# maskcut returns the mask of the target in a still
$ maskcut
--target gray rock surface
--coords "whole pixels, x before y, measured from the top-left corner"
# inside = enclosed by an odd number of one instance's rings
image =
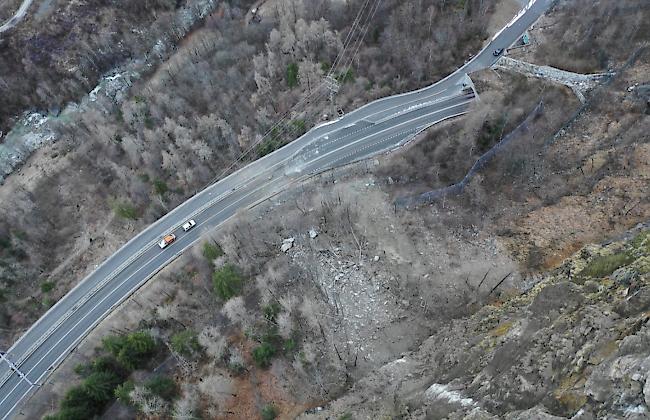
[[[529,76],[547,80],[564,85],[572,89],[581,102],[586,102],[584,94],[595,87],[599,83],[603,80],[613,76],[609,73],[585,74],[574,73],[548,66],[541,66],[502,56],[494,65],[495,68],[505,69]]]
[[[373,372],[357,383],[353,389],[328,405],[319,414],[305,414],[299,418],[332,419],[349,412],[355,418],[381,418],[386,415],[412,419],[486,419],[501,418],[515,420],[571,418],[577,420],[633,418],[650,418],[650,231],[646,229],[640,234],[599,246],[589,246],[566,261],[561,268],[547,274],[535,285],[522,294],[481,308],[471,316],[451,320],[415,350]],[[600,278],[582,277],[581,272],[598,256],[621,252],[636,256],[635,260]]]
[[[292,248],[295,240],[292,236],[291,238],[284,239],[281,246],[281,251],[286,253],[287,252]]]

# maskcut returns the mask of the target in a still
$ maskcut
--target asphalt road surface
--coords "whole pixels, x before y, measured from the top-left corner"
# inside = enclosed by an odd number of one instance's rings
[[[9,349],[0,363],[0,420],[16,414],[16,410],[49,374],[103,318],[149,279],[207,232],[221,224],[241,209],[245,209],[283,189],[305,176],[350,163],[399,147],[418,133],[436,123],[466,113],[475,96],[468,73],[489,67],[499,58],[492,51],[510,46],[546,11],[552,0],[538,0],[529,4],[524,12],[495,36],[488,46],[456,72],[434,85],[417,91],[378,100],[356,110],[335,121],[318,126],[288,145],[254,162],[207,188],[182,204],[132,239],[83,280],[44,315]],[[161,237],[170,232],[176,233],[177,240],[162,251],[157,244]],[[195,219],[197,226],[185,234],[180,226],[189,219]]]

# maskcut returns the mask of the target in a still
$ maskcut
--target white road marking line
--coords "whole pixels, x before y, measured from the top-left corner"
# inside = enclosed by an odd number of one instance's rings
[[[464,115],[468,111],[464,111],[459,113],[450,115],[440,119],[430,124],[423,125],[415,127],[411,129],[403,131],[395,135],[385,139],[380,140],[355,151],[347,155],[343,158],[337,159],[334,163],[344,159],[349,158],[353,156],[359,152],[367,149],[371,147],[384,142],[389,139],[403,135],[414,131],[410,136],[416,135],[428,127],[438,123],[447,119],[453,118],[457,116]],[[380,149],[372,154],[377,154],[387,150],[386,147],[385,149]],[[357,157],[357,160],[365,159],[368,155]],[[400,143],[396,146],[399,147]],[[409,136],[405,137],[409,139]]]
[[[339,150],[343,149],[359,142],[376,136],[395,127],[407,124],[418,119],[424,118],[434,114],[439,113],[448,109],[464,105],[472,100],[468,100],[458,104],[450,106],[434,112],[420,116],[397,125],[395,125],[366,137],[349,144],[343,146],[328,153],[329,154],[335,153]],[[357,150],[345,156],[334,161],[329,165],[332,165],[355,154],[362,150],[365,150],[379,143],[392,139],[414,129],[401,132],[396,135],[381,140],[365,147],[359,150]],[[233,191],[229,191],[229,192],[220,196],[215,199],[213,203],[208,202],[209,206],[205,206],[208,208],[198,210],[194,213],[193,213],[188,217],[195,217],[199,214],[231,195]],[[261,174],[265,173],[283,163],[289,159],[284,159],[262,172],[258,175],[248,179],[249,182],[242,186],[237,188],[238,189],[244,188],[254,181],[254,180],[259,178]],[[327,156],[327,154],[306,163],[305,166],[310,164],[318,160],[324,156]],[[104,298],[100,303],[89,310],[89,312],[93,311],[99,304],[103,303]],[[29,355],[24,358],[23,362],[29,358]],[[120,272],[127,268],[125,266]],[[122,283],[117,287],[121,287],[123,283]],[[145,250],[145,252],[149,250],[149,248]],[[75,324],[74,328],[79,324]],[[135,262],[135,260],[130,262],[131,263]],[[117,272],[116,276],[120,274]],[[50,335],[54,333],[55,329]],[[41,362],[40,359],[37,364]],[[435,125],[435,122],[431,123]],[[85,315],[84,317],[81,319],[85,319]],[[65,323],[65,320],[61,321]],[[54,345],[58,345],[58,341],[57,343]],[[48,353],[45,355],[49,355],[49,351]],[[31,373],[31,369],[28,373]],[[236,203],[240,201],[239,199]],[[139,272],[140,268],[137,272],[135,273]],[[97,293],[100,291],[98,289]],[[2,402],[0,400],[0,405]],[[252,191],[254,192],[258,190]]]
[[[95,305],[91,308],[70,328],[68,332],[55,343],[45,355],[43,355],[27,373],[28,376],[51,352],[55,347],[71,333],[76,326],[86,319],[88,315],[105,301],[109,297],[114,294],[111,292]],[[330,154],[350,146],[364,140],[378,135],[395,127],[407,124],[412,122],[449,109],[471,103],[471,99],[455,105],[427,114],[420,116],[365,137],[352,143],[347,144],[328,153]],[[60,357],[56,361],[61,357],[68,353],[69,349],[73,347],[77,343],[111,311],[109,310],[101,316],[80,336],[67,348],[62,352]],[[238,203],[247,197],[255,193],[268,185],[264,183],[262,186],[254,190],[228,206],[198,225],[199,226],[203,225],[209,220],[224,212],[228,208]],[[244,188],[261,177],[259,176],[290,159],[286,158],[256,176],[249,178],[248,183],[236,189]],[[145,267],[146,263],[118,285],[115,289],[119,289],[122,286]],[[369,146],[366,146],[362,151],[375,144],[387,141],[414,129],[410,129],[379,141]],[[218,197],[212,205],[216,204],[232,194],[233,190]],[[0,405],[13,393],[20,383],[17,383],[11,390],[3,400],[0,400]],[[335,163],[350,156],[357,152],[354,152],[344,157],[337,159]],[[324,155],[306,163],[309,164],[321,159]],[[158,252],[149,262],[163,253],[163,249],[162,252]],[[46,369],[45,371],[39,378],[48,372]],[[131,295],[127,293],[124,298]],[[160,267],[164,267],[168,262],[167,262]],[[28,356],[23,362],[23,363],[30,357]],[[27,391],[24,395],[32,388],[30,387]],[[191,217],[197,216],[194,213]],[[9,412],[13,411],[14,406]],[[111,308],[116,305],[115,303]]]
[[[464,105],[472,101],[468,100],[458,104],[448,107],[442,109],[434,112],[417,117],[411,120],[405,122],[388,128],[373,134],[365,137],[352,143],[347,144],[333,151],[329,152],[329,154],[335,153],[337,151],[343,149],[366,139],[374,137],[380,134],[393,128],[398,126],[407,124],[413,121],[427,117],[431,115],[445,111],[445,110]],[[261,173],[257,176],[253,177],[248,180],[249,182],[242,186],[236,189],[244,188],[257,179],[259,179],[261,174],[265,173],[286,161],[287,159],[279,162]],[[97,304],[88,310],[88,312],[71,328],[74,328],[83,320],[87,317],[89,313],[95,309],[101,304],[109,297],[113,294],[111,293],[105,297]],[[215,202],[210,205],[210,207],[216,204],[232,194],[232,191],[229,192],[218,197],[214,200]],[[119,288],[134,275],[140,271],[144,266],[135,272],[124,281],[116,287]],[[243,197],[239,200],[232,204],[234,205],[239,202],[244,198],[258,191],[262,186]],[[382,142],[389,140],[403,134],[405,132],[402,132],[388,138],[379,141]],[[334,163],[338,162],[358,152],[356,151],[341,158],[340,158],[333,162]],[[52,351],[50,350],[46,355],[37,361],[35,367]],[[200,212],[196,212],[189,217],[194,217],[208,209],[206,208]],[[322,156],[306,163],[308,165],[327,155]],[[66,338],[70,331],[66,333],[63,338],[56,343],[55,342],[54,346],[58,345],[62,339]],[[362,150],[372,147],[375,143],[374,143],[361,149]],[[33,368],[28,371],[27,374],[32,373]],[[23,363],[30,357],[28,356],[24,359]],[[155,258],[163,252],[159,252],[154,258]],[[224,211],[222,211],[211,217],[218,215]],[[0,400],[0,405],[1,405],[4,400]],[[9,392],[13,392],[15,388]],[[197,226],[200,226],[204,223],[202,223]],[[136,261],[134,259],[131,263]],[[231,205],[225,208],[231,207]],[[100,291],[98,289],[97,293]]]
[[[90,295],[92,296],[95,288],[100,289],[104,287],[110,280],[118,275],[134,262],[138,258],[157,243],[157,239],[140,248],[138,252],[122,263],[118,268],[114,270],[87,293],[82,296],[82,299]],[[59,325],[76,312],[77,308],[73,306],[53,325],[33,344],[20,356],[17,364],[20,365],[51,335],[57,330]],[[410,101],[405,104],[393,106],[386,109],[369,114],[366,118],[385,112],[389,110],[401,107],[407,104],[420,101],[425,98],[435,97],[452,89],[453,85],[440,91],[416,100]],[[168,217],[181,208],[181,205],[170,212],[161,219],[148,227],[122,247],[116,251],[114,255],[121,252],[124,248],[134,241],[163,219]],[[268,168],[244,181],[250,181],[284,163],[291,158],[291,156],[282,160]],[[231,177],[229,176],[208,187],[195,196],[195,198],[201,195],[223,183]],[[25,336],[43,320],[47,315],[56,305],[49,310],[34,324],[30,328],[21,338]],[[336,140],[326,143],[330,144],[348,137],[362,131],[369,127],[366,127]],[[0,388],[11,377],[12,373],[10,370],[0,382]],[[72,292],[78,287],[85,285],[86,279],[82,279],[66,296]],[[204,209],[200,208],[185,218],[191,218],[201,213]],[[317,137],[297,151],[301,151],[321,137]],[[6,352],[9,353],[21,341],[20,339]],[[88,279],[98,270],[96,269],[87,276]],[[170,230],[176,230],[180,224],[169,229]],[[203,206],[211,207],[210,202]],[[451,96],[447,99],[452,99],[458,96]],[[255,162],[258,166],[261,159]],[[215,191],[211,191],[207,193],[210,195]],[[228,196],[228,192],[226,192],[223,197]],[[241,171],[248,169],[245,166]],[[235,175],[239,170],[230,175]],[[107,259],[102,266],[109,261]],[[354,122],[363,121],[361,119]],[[323,147],[326,145],[321,145],[318,147]]]
[[[393,125],[376,133],[360,138],[360,139],[350,143],[348,143],[336,149],[326,153],[302,165],[303,168],[316,161],[321,160],[326,157],[341,150],[352,146],[369,138],[373,137],[382,133],[393,129],[397,127],[405,125],[411,123],[416,120],[425,118],[430,116],[468,103],[473,100],[468,100],[452,106],[451,106],[426,114],[405,122],[399,124]]]
[[[4,32],[16,26],[24,17],[32,2],[32,0],[24,0],[21,4],[17,12],[10,18],[4,23],[0,27],[0,33]]]
[[[381,123],[387,120],[381,120],[377,122],[371,122],[371,125],[367,127],[364,127],[356,131],[349,133],[342,137],[317,145],[319,147],[324,147],[330,144],[334,143],[358,133],[367,129],[373,126]],[[466,95],[457,94],[457,95],[448,96],[438,101],[433,102],[429,104],[430,105],[461,97]],[[402,113],[396,113],[391,116],[391,118],[396,115],[399,116],[415,110],[420,109],[428,105]],[[298,151],[303,151],[309,146],[313,145],[313,143],[323,136],[317,138],[310,144],[305,146]],[[430,96],[436,96],[449,90],[449,88]],[[363,119],[356,120],[354,124],[361,121],[363,121],[367,118],[361,118]],[[375,115],[385,111],[380,111],[370,115],[370,116]],[[420,102],[420,100],[416,100],[406,103]],[[326,139],[331,135],[331,131],[325,138]],[[335,131],[340,131],[343,129],[339,129]],[[397,106],[393,108],[398,108]]]
[[[361,111],[365,107],[379,104],[385,101],[393,100],[401,96],[414,95],[430,89],[434,90],[436,85],[441,85],[445,82],[453,82],[453,79],[461,72],[472,65],[478,63],[477,59],[490,47],[490,43],[480,51],[476,55],[473,60],[462,66],[453,73],[434,84],[413,92],[409,92],[402,94],[380,99],[364,106],[347,115],[352,115]],[[272,153],[262,158],[255,162],[257,165],[249,165],[238,170],[218,182],[207,187],[197,194],[194,199],[206,193],[210,190],[214,190],[218,185],[223,183],[225,185],[226,181],[232,178],[239,173],[248,170],[252,170],[255,166],[259,166],[260,161],[264,160],[265,157],[273,156],[276,153]],[[157,222],[149,226],[117,251],[116,254],[122,252],[124,248],[125,248],[146,232],[158,226],[165,218],[169,218],[174,213],[181,210],[187,202],[186,202],[174,209]],[[31,331],[36,327],[45,316],[37,321],[14,345],[10,350],[13,349],[16,344],[20,343],[22,338],[26,336]],[[95,270],[79,283],[71,292],[84,284],[96,271]],[[531,7],[535,0],[531,0],[527,9]],[[127,294],[120,300],[123,300],[131,294]],[[524,20],[517,20],[518,25]],[[108,262],[107,259],[102,265],[102,266]],[[494,37],[496,38],[501,32],[501,31]],[[18,403],[11,408],[13,410]],[[102,317],[107,316],[104,313]],[[521,16],[525,16],[525,14],[521,14]],[[63,299],[58,302],[63,302]],[[174,229],[178,227],[177,225]],[[50,310],[54,308],[53,306]]]
[[[84,304],[100,291],[111,281],[127,268],[141,256],[150,249],[157,243],[158,239],[142,247],[139,252],[133,255],[103,279],[88,292],[81,297],[82,303],[77,302],[74,306],[64,313],[62,317],[53,325],[33,344],[21,355],[16,364],[20,366],[53,334],[59,329],[60,325],[77,312],[78,308]],[[231,195],[236,190],[247,186],[260,176],[288,160],[287,158],[279,162],[256,175],[245,180],[244,185],[228,191],[224,193],[200,207],[188,216],[190,218],[194,217]],[[5,376],[0,383],[0,388],[11,378],[14,372],[10,371]],[[171,230],[176,231],[182,222]]]
[[[364,127],[364,128],[348,134],[333,141],[328,142],[320,145],[317,145],[321,148],[322,148],[328,145],[342,140],[358,133],[366,130],[373,126],[368,126],[370,127]],[[461,97],[460,95],[458,96],[447,98],[449,99],[453,99]],[[314,154],[320,154],[320,150],[315,150]],[[412,121],[420,117],[417,117],[407,121]],[[474,96],[472,96],[472,101],[474,98]],[[304,167],[307,164],[303,164]]]
[[[146,265],[165,252],[165,250],[160,250],[141,267],[124,280],[118,285],[107,295],[91,308],[55,343],[51,347],[41,358],[36,361],[34,365],[25,375],[29,375],[44,359],[48,357],[55,347],[59,344],[82,322],[98,307],[107,299],[113,295],[116,290],[120,288],[130,280],[134,276],[147,266]],[[204,224],[209,220],[219,215],[251,195],[268,186],[267,184],[263,184],[263,185],[250,192],[231,204],[227,206],[205,221],[196,225],[198,227]],[[87,331],[62,352],[63,356],[91,329],[95,327],[96,325],[104,317],[99,317]],[[19,381],[0,402],[0,406],[10,396],[20,383]]]
[[[0,359],[1,359],[5,362],[6,362],[9,367],[9,369],[19,375],[19,377],[27,382],[31,385],[33,385],[33,384],[19,369],[13,362],[6,357],[4,353],[0,353]]]

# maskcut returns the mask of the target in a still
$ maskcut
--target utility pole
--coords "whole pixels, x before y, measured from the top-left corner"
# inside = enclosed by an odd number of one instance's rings
[[[15,371],[17,374],[31,386],[40,386],[36,384],[35,384],[28,379],[25,374],[22,373],[16,365],[5,356],[5,352],[0,352],[0,358],[8,364],[11,370]]]
[[[329,97],[332,113],[335,114],[336,110],[334,106],[334,95],[339,92],[340,86],[339,82],[331,75],[327,75],[324,80],[326,86],[329,91]]]

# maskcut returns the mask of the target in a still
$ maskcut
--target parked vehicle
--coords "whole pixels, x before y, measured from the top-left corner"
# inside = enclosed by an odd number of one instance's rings
[[[187,232],[197,225],[196,224],[195,220],[191,219],[192,220],[188,220],[185,224],[182,225],[183,230],[186,232]]]
[[[175,241],[176,237],[174,234],[169,234],[165,236],[164,237],[158,244],[161,249],[167,248],[166,247]]]
[[[503,48],[499,48],[499,49],[494,50],[493,54],[494,56],[498,56],[502,54],[504,50]]]

